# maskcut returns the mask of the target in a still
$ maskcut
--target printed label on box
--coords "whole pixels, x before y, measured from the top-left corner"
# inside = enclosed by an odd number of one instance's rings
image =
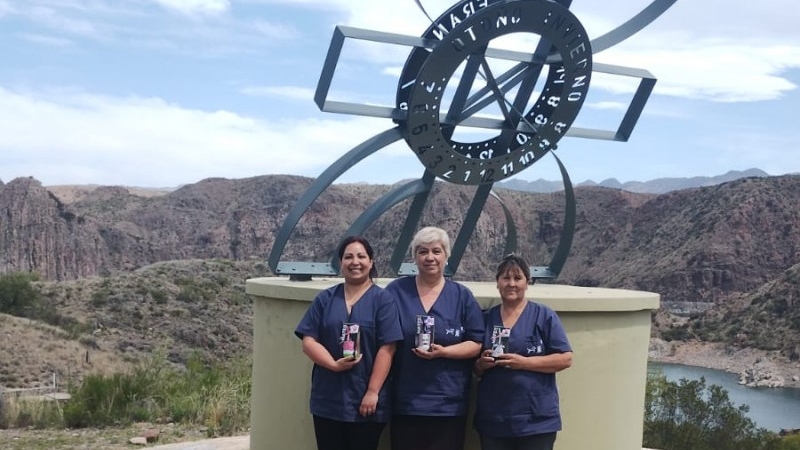
[[[358,358],[360,351],[360,328],[358,324],[352,323],[344,323],[342,327],[342,334],[340,339],[342,345],[343,357]]]
[[[431,347],[434,343],[434,317],[426,315],[418,315],[416,318],[416,331],[415,340],[416,348],[422,351],[430,351]]]
[[[508,351],[508,346],[511,330],[510,328],[505,328],[502,326],[494,326],[491,339],[492,349],[492,357],[496,358],[502,355]]]

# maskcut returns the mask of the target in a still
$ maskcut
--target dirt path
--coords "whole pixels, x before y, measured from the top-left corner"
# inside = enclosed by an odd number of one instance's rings
[[[138,423],[124,428],[111,427],[100,429],[91,428],[81,429],[0,429],[0,450],[130,450],[138,448],[156,448],[168,450],[246,450],[249,446],[249,437],[244,436],[208,439],[202,427],[178,425],[163,425]],[[129,443],[130,439],[142,435],[147,429],[159,429],[160,435],[157,442],[146,447],[134,446]]]

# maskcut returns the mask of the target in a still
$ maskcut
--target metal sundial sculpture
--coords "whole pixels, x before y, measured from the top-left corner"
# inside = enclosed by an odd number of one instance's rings
[[[328,262],[280,262],[288,238],[307,209],[337,178],[367,156],[403,138],[425,168],[421,178],[396,187],[365,210],[342,236],[360,234],[383,213],[404,200],[414,198],[389,264],[392,275],[414,274],[416,267],[403,261],[436,177],[451,183],[478,186],[448,260],[446,275],[454,275],[483,208],[490,195],[502,205],[508,230],[504,253],[515,252],[517,244],[516,228],[509,210],[491,190],[494,183],[517,174],[550,153],[556,160],[563,180],[566,201],[565,220],[558,246],[548,265],[531,267],[532,278],[556,278],[563,267],[572,244],[576,212],[574,193],[566,169],[553,151],[564,136],[627,142],[657,80],[647,70],[593,63],[593,55],[616,45],[647,26],[677,0],[655,0],[635,16],[612,31],[592,40],[569,8],[572,0],[461,0],[434,20],[421,38],[342,26],[336,26],[314,99],[321,111],[392,119],[397,124],[353,148],[322,173],[287,214],[267,260],[273,273],[307,280],[313,275],[334,276],[340,271],[335,256]],[[347,38],[412,47],[398,82],[395,106],[377,106],[327,100],[328,93],[344,42]],[[617,131],[572,127],[588,92],[593,71],[641,79]],[[490,47],[491,40],[522,33],[539,35],[539,42],[531,52],[508,51]],[[495,130],[495,134],[484,140],[468,142],[455,137],[457,127]],[[494,73],[489,60],[502,60],[514,63],[507,71]],[[502,119],[476,115],[490,106],[500,109]],[[536,91],[544,67],[548,70],[543,86]],[[420,0],[414,0],[426,16]]]

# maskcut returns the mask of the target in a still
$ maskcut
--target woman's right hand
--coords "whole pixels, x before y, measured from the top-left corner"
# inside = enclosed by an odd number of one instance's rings
[[[334,366],[330,369],[334,372],[341,372],[349,370],[353,368],[357,364],[361,361],[363,355],[360,355],[356,358],[348,357],[344,357],[339,359],[334,362]]]
[[[496,361],[494,357],[492,357],[492,349],[487,349],[482,352],[480,356],[476,361],[475,365],[477,370],[481,373],[496,366]]]

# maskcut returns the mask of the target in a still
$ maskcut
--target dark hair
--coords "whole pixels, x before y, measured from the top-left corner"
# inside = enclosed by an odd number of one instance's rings
[[[531,278],[530,269],[528,263],[520,256],[512,253],[505,256],[498,265],[496,273],[496,280],[499,280],[500,276],[512,269],[516,267],[520,269],[530,284],[534,281]]]
[[[360,236],[348,236],[343,240],[339,246],[337,251],[339,260],[341,261],[344,255],[347,246],[353,243],[358,243],[362,244],[366,251],[370,259],[373,262],[372,267],[369,273],[370,278],[378,278],[378,273],[374,259],[374,253],[373,249],[369,243],[366,239]]]

